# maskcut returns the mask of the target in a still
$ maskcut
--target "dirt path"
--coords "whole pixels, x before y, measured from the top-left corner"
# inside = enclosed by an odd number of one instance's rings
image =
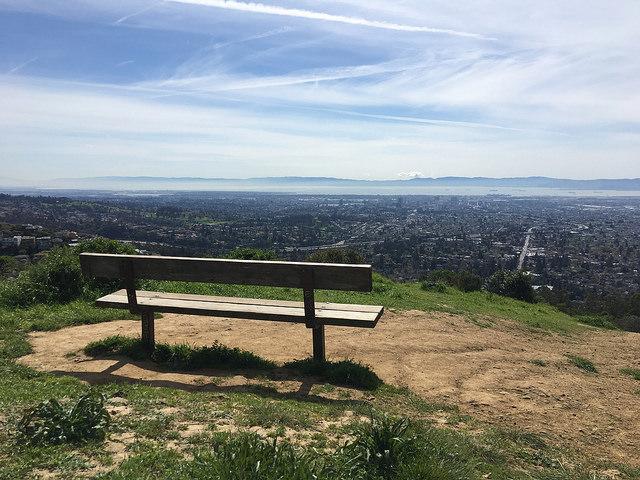
[[[530,332],[511,322],[499,322],[489,328],[480,327],[459,316],[419,312],[396,313],[388,312],[374,330],[331,327],[327,329],[327,351],[330,358],[351,358],[370,365],[388,383],[408,387],[430,401],[457,404],[463,412],[502,425],[547,435],[552,441],[570,444],[595,457],[640,466],[640,382],[620,373],[620,368],[640,368],[640,334],[618,332],[592,331],[570,336]],[[57,332],[33,333],[30,338],[35,353],[22,358],[22,362],[39,369],[76,375],[91,382],[119,380],[142,380],[152,384],[201,389],[211,371],[188,374],[156,371],[150,364],[111,360],[98,360],[67,354],[80,350],[91,341],[114,334],[137,335],[140,328],[138,321],[115,321],[108,323],[68,328]],[[205,345],[217,340],[226,345],[239,347],[276,361],[285,361],[310,355],[311,336],[304,326],[264,322],[167,315],[156,324],[157,341]],[[580,355],[593,361],[599,370],[597,374],[584,372],[569,362],[565,354]],[[249,381],[240,374],[217,381],[217,385],[241,385]],[[534,365],[531,360],[544,360],[545,366]]]

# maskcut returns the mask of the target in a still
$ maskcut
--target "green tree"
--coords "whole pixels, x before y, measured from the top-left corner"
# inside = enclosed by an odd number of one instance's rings
[[[503,270],[499,270],[488,279],[485,285],[485,289],[490,292],[500,295],[532,303],[536,302],[535,292],[532,286],[531,279],[529,275],[519,271],[513,272]]]

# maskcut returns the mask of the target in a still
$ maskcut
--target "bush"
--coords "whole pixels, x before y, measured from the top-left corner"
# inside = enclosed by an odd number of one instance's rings
[[[81,442],[91,440],[104,440],[110,420],[110,416],[104,405],[104,397],[88,394],[83,396],[70,408],[66,410],[57,399],[48,400],[25,412],[18,424],[19,440],[24,443],[35,445],[46,445]]]
[[[296,360],[291,362],[285,363],[284,367],[296,371],[305,375],[312,375],[330,383],[369,390],[373,390],[382,385],[382,381],[369,367],[353,361],[346,360],[335,362],[328,361],[322,362],[318,362],[310,358],[300,360]]]
[[[88,252],[92,253],[113,254],[123,254],[134,255],[138,253],[133,245],[114,240],[109,239],[102,237],[97,237],[92,239],[83,241],[74,247],[75,252],[78,254]]]
[[[485,289],[490,292],[500,295],[531,303],[535,303],[535,293],[533,289],[530,276],[520,271],[512,272],[501,270],[491,276],[487,281],[485,285]]]
[[[12,307],[33,305],[39,303],[49,304],[54,303],[65,303],[80,296],[83,289],[83,282],[78,259],[73,250],[67,247],[62,247],[52,250],[37,263],[20,273],[17,279],[3,283],[0,287],[0,300],[2,304]]]
[[[227,258],[232,259],[250,260],[254,260],[269,261],[278,260],[276,253],[270,250],[266,250],[257,248],[241,247],[237,247],[227,254]]]
[[[481,291],[483,281],[481,277],[468,271],[454,272],[455,271],[441,269],[430,272],[424,277],[424,282],[428,284],[435,284],[442,283],[455,288],[463,292]]]
[[[0,282],[0,304],[10,307],[24,307],[36,304],[44,304],[65,303],[78,298],[85,293],[94,298],[97,294],[104,294],[120,288],[120,280],[85,279],[82,275],[78,255],[83,252],[110,253],[128,254],[135,253],[135,249],[130,245],[119,242],[98,237],[94,239],[82,242],[74,248],[66,247],[58,247],[51,250],[38,262],[30,266],[19,274],[15,280]]]
[[[361,264],[365,263],[363,256],[358,252],[352,249],[344,248],[346,249],[336,248],[326,249],[318,250],[307,257],[306,261],[316,263],[352,264]]]
[[[447,289],[447,284],[440,282],[434,282],[426,280],[421,282],[421,289],[437,293],[446,293]]]

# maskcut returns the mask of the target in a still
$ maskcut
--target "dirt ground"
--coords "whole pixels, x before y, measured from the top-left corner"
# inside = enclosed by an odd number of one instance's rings
[[[640,334],[592,330],[570,336],[532,332],[512,322],[498,321],[489,327],[477,325],[460,316],[412,311],[399,314],[388,311],[375,329],[326,328],[327,353],[330,359],[350,358],[370,365],[386,383],[408,387],[429,401],[458,405],[463,413],[503,426],[518,428],[543,435],[554,443],[569,445],[593,457],[640,467],[640,383],[621,373],[620,368],[640,368]],[[243,375],[215,372],[179,373],[158,371],[150,363],[88,358],[78,352],[89,342],[112,335],[137,335],[141,327],[139,321],[115,321],[107,323],[74,327],[54,332],[34,333],[29,337],[35,352],[22,358],[22,362],[38,369],[77,376],[89,382],[134,381],[186,389],[238,387],[256,380]],[[156,322],[156,341],[205,345],[216,342],[252,351],[266,358],[282,362],[310,355],[311,335],[302,325],[175,315],[166,315]],[[596,374],[580,370],[567,359],[567,353],[591,359],[599,370]],[[279,382],[279,388],[304,390],[300,381]],[[545,366],[535,365],[532,360],[544,360]]]

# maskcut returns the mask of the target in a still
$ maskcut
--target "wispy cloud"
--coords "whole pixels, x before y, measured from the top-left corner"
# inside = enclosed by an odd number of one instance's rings
[[[7,73],[8,74],[13,74],[18,72],[28,65],[38,60],[38,57],[36,56],[10,69]]]
[[[167,0],[176,3],[191,4],[224,9],[281,16],[303,18],[307,19],[341,23],[397,31],[430,33],[482,39],[489,39],[482,34],[463,31],[395,23],[391,22],[339,15],[316,11],[290,8],[259,3],[247,3],[234,0]]]
[[[163,3],[163,1],[159,1],[149,6],[139,10],[136,10],[135,12],[125,15],[113,22],[113,25],[118,25],[126,21],[127,20],[139,15],[147,12],[151,10],[159,5]]]

